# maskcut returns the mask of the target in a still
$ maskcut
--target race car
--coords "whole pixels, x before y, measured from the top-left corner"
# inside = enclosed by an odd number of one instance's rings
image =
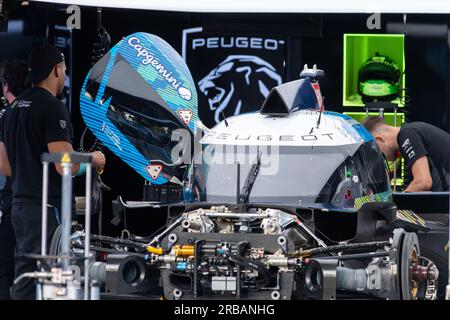
[[[177,300],[192,299],[341,299],[364,298],[391,299],[436,299],[439,270],[432,261],[421,255],[417,233],[431,231],[436,225],[409,211],[398,210],[393,202],[384,158],[369,132],[351,117],[325,110],[318,80],[325,74],[321,69],[305,67],[299,79],[272,88],[259,111],[227,117],[210,130],[195,122],[196,87],[189,83],[190,75],[183,74],[187,69],[170,46],[155,36],[140,33],[126,37],[93,67],[87,78],[80,96],[82,114],[87,125],[105,145],[152,184],[174,182],[182,187],[184,200],[177,203],[119,202],[125,208],[143,208],[164,205],[167,209],[167,224],[154,236],[133,235],[117,238],[84,233],[83,226],[74,226],[70,244],[73,257],[71,270],[89,275],[90,281],[100,287],[103,296],[158,298]],[[179,152],[171,153],[174,132],[179,129],[187,131],[184,135],[178,131]],[[89,264],[81,263],[87,238],[92,254]],[[50,253],[57,256],[61,232],[56,232]]]

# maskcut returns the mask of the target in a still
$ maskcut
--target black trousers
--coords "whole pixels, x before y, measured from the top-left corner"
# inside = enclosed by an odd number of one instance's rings
[[[3,197],[0,200],[0,210],[2,211],[2,215],[0,225],[0,300],[10,300],[10,288],[13,282],[14,276],[14,260],[15,238],[14,230],[11,221],[11,198],[7,197]]]
[[[12,224],[14,228],[16,238],[15,263],[15,278],[27,272],[33,272],[38,270],[37,261],[28,257],[29,254],[41,254],[41,236],[42,206],[38,203],[14,203],[12,206]],[[24,278],[13,286],[12,297],[15,300],[32,300],[36,298],[36,279]],[[60,212],[56,209],[48,208],[48,231],[47,244],[50,245],[53,234],[58,225],[57,217]]]

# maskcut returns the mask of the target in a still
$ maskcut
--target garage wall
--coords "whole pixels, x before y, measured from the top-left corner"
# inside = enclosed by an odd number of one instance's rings
[[[286,40],[285,53],[286,65],[283,77],[287,80],[292,80],[297,78],[304,64],[317,64],[319,68],[324,69],[327,76],[321,82],[321,88],[326,100],[326,109],[334,111],[342,112],[342,85],[343,33],[354,33],[386,32],[389,23],[389,32],[399,32],[391,24],[402,23],[402,15],[381,15],[381,30],[372,31],[367,29],[366,24],[367,15],[353,14],[327,15],[316,15],[288,14],[283,15],[261,14],[192,14],[168,12],[146,12],[134,10],[103,10],[103,24],[111,35],[113,44],[119,41],[123,36],[139,31],[153,33],[168,41],[180,54],[182,49],[182,29],[202,26],[210,32],[229,34],[250,34],[254,35],[280,37]],[[450,17],[435,15],[410,15],[407,23],[425,26],[430,25],[440,26],[428,32],[419,33],[406,29],[406,49],[407,85],[411,100],[408,118],[414,121],[425,121],[440,127],[450,132],[450,93],[448,53],[448,28]],[[75,131],[75,146],[84,128],[79,111],[79,93],[85,76],[92,64],[91,56],[93,43],[97,40],[96,29],[96,11],[92,8],[82,8],[81,30],[73,30],[72,61],[72,119]],[[110,201],[120,194],[126,199],[139,199],[142,195],[143,180],[113,155],[106,151],[107,157],[107,166],[102,180],[114,190],[105,195],[104,208],[105,212],[111,212]],[[55,24],[66,19],[65,10],[57,11],[52,7],[33,4],[17,13],[15,17],[24,20],[27,27],[22,36],[29,37],[34,35],[36,40],[30,45],[35,45],[51,34]],[[147,234],[161,225],[164,220],[164,211],[150,211],[129,212],[127,221],[129,229],[139,233]],[[16,56],[27,56],[24,52],[31,46],[25,41],[8,40],[11,35],[0,33],[0,58],[10,58]],[[113,227],[107,222],[113,217],[109,215],[104,217],[106,231],[118,234],[124,225]],[[18,50],[24,54],[17,54]]]

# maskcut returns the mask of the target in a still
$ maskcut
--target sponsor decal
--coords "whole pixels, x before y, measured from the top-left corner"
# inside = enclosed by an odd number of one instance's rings
[[[130,37],[127,43],[137,52],[137,57],[141,59],[141,64],[146,66],[149,65],[152,67],[177,91],[181,98],[188,101],[192,98],[192,92],[187,88],[182,86],[182,81],[176,79],[174,75],[169,71],[167,69],[153,53],[142,44],[139,38],[135,37]]]
[[[409,145],[410,142],[409,139],[410,138],[406,139],[402,145],[402,148],[404,148],[408,145]]]
[[[206,36],[204,37],[200,36],[192,39],[191,45],[191,49],[194,50],[204,47],[209,49],[228,48],[246,48],[253,49],[274,50],[278,50],[280,46],[284,45],[284,40],[265,38],[256,37],[230,36]]]
[[[65,120],[59,120],[59,122],[61,129],[65,130],[64,129],[66,128],[67,124]]]
[[[148,165],[146,168],[150,176],[153,180],[156,180],[159,176],[162,171],[163,168],[162,165]]]
[[[120,137],[119,137],[104,123],[103,123],[101,128],[103,132],[104,132],[117,148],[121,151],[123,151],[123,149],[120,145]]]
[[[285,42],[283,38],[269,37],[260,37],[248,35],[227,35],[216,33],[203,32],[201,28],[183,30],[183,57],[188,64],[194,80],[197,84],[199,96],[199,119],[208,127],[212,127],[227,117],[259,110],[264,100],[272,88],[282,84],[285,66]]]
[[[322,140],[333,141],[333,133],[310,134],[300,135],[262,135],[242,134],[222,133],[211,131],[205,135],[204,140],[209,141],[208,139],[212,139],[220,141],[228,141],[232,140],[237,141],[271,141],[275,142],[280,141],[318,141]]]
[[[408,157],[410,159],[412,159],[415,155],[415,151],[414,151],[412,146],[410,142],[410,139],[406,139],[402,145],[402,148],[404,152]]]
[[[16,107],[19,108],[29,108],[31,106],[32,102],[33,101],[25,100],[20,100],[18,101],[10,107],[12,108]]]
[[[178,113],[179,115],[186,125],[188,125],[190,122],[193,116],[193,111],[191,110],[178,110]]]

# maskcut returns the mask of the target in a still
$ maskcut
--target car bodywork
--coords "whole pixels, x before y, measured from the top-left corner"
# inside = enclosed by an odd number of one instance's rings
[[[99,282],[105,295],[129,295],[151,297],[156,291],[167,299],[332,299],[366,297],[389,299],[436,299],[438,270],[432,261],[420,255],[420,247],[416,233],[431,230],[433,225],[409,211],[399,211],[393,202],[385,162],[373,138],[359,123],[344,115],[325,111],[317,79],[323,72],[314,68],[304,70],[300,79],[272,89],[260,111],[231,117],[204,132],[200,142],[200,152],[195,153],[183,177],[184,203],[167,204],[167,223],[161,232],[151,237],[132,235],[124,239],[90,234],[94,255],[88,271],[91,278]],[[81,254],[86,235],[80,229],[72,235],[72,251],[74,255]],[[127,128],[127,134],[140,149],[149,147],[154,158],[155,150],[142,134],[135,134]],[[141,119],[148,117],[145,107],[132,114],[138,133],[147,123]],[[122,99],[121,110],[136,110],[129,100]],[[124,207],[153,207],[150,203],[133,204],[121,202]],[[115,112],[111,119],[118,123],[125,113]],[[146,130],[154,133],[151,126]]]

